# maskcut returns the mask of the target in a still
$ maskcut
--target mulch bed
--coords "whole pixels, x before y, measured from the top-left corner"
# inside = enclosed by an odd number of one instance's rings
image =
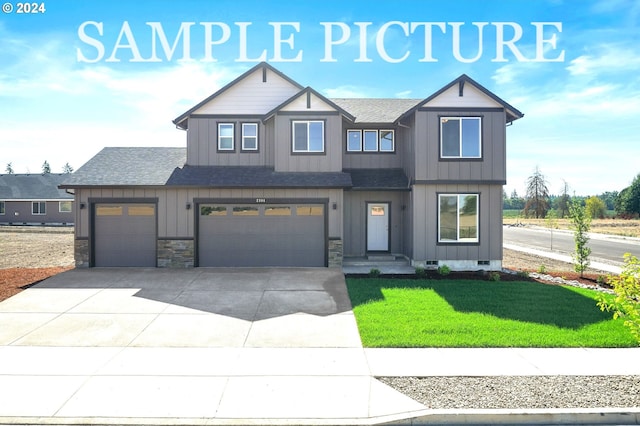
[[[56,274],[72,269],[72,267],[48,267],[46,268],[16,268],[0,269],[0,301],[4,300],[37,283]]]

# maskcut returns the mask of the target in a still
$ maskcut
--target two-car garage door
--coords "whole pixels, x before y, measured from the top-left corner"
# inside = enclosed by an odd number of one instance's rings
[[[198,217],[198,254],[199,266],[225,266],[240,267],[263,266],[326,266],[325,204],[292,203],[288,204],[258,204],[204,203],[199,205]]]

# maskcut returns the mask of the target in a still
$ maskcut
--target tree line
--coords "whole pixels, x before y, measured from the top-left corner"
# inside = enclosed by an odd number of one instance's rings
[[[569,217],[569,210],[572,202],[576,202],[585,207],[589,218],[603,218],[607,215],[607,211],[615,211],[616,217],[625,218],[640,218],[640,173],[635,177],[630,186],[620,191],[609,191],[596,196],[578,196],[569,194],[570,190],[569,184],[565,181],[560,195],[553,195],[549,193],[547,180],[537,166],[535,171],[527,180],[526,192],[523,196],[519,195],[515,189],[508,195],[503,190],[503,210],[519,210],[524,217],[545,218],[549,212],[553,211],[557,218]]]
[[[51,167],[48,161],[46,159],[41,167],[41,174],[47,174],[52,173]],[[67,162],[62,169],[62,174],[69,174],[74,171],[73,167]],[[10,162],[6,164],[5,171],[6,174],[15,174],[14,167],[13,169],[13,164]]]

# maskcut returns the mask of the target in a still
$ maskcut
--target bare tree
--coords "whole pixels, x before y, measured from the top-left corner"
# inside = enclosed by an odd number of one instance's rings
[[[546,180],[544,176],[539,169],[537,165],[535,171],[527,180],[526,201],[524,208],[524,213],[527,218],[532,211],[536,218],[544,218],[549,207],[549,193]]]

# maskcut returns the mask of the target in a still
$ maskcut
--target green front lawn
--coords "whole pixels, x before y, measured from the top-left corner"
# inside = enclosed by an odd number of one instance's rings
[[[364,347],[632,347],[638,345],[621,320],[612,320],[612,313],[602,313],[596,305],[596,291],[577,288],[547,285],[534,282],[494,282],[478,280],[425,280],[366,278],[347,278],[347,285]]]

